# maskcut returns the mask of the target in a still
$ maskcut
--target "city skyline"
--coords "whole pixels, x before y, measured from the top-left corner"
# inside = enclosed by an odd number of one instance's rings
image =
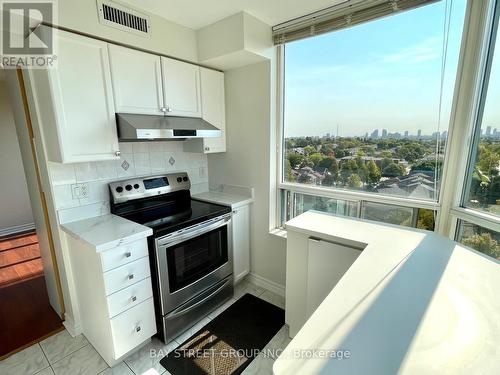
[[[419,129],[430,134],[447,129],[459,52],[465,7],[465,0],[455,1],[451,14],[450,30],[447,45],[446,68],[442,74],[445,9],[447,2],[440,2],[364,24],[312,38],[287,44],[285,50],[285,136],[319,136],[328,132],[337,134],[337,126],[339,136],[361,136],[377,127],[391,133],[415,132]],[[439,104],[442,84],[443,90],[441,108]]]

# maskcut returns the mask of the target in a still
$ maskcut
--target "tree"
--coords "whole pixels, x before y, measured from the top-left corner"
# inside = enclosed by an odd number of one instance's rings
[[[381,170],[383,171],[386,167],[392,163],[393,163],[392,159],[390,158],[384,157],[381,161]]]
[[[404,145],[399,148],[397,152],[399,158],[406,160],[411,163],[415,162],[417,160],[422,158],[425,154],[425,148],[420,143],[416,142],[412,142]]]
[[[356,174],[352,174],[348,177],[347,181],[347,185],[348,187],[353,189],[357,189],[362,187],[362,182],[360,177]]]
[[[389,177],[397,177],[405,175],[405,171],[404,167],[400,165],[395,163],[391,163],[383,169],[383,175]]]
[[[492,238],[490,233],[485,232],[481,234],[475,234],[469,237],[465,238],[461,241],[463,244],[483,253],[496,259],[500,259],[500,248],[497,241]]]
[[[315,165],[313,166],[318,166],[318,165],[324,157],[322,154],[318,153],[314,153],[309,156],[309,160]]]
[[[380,180],[381,176],[381,172],[374,161],[373,160],[369,160],[367,164],[367,181],[370,185],[374,185],[378,183]]]
[[[307,145],[309,146],[304,147],[304,151],[306,155],[307,156],[308,156],[316,152],[316,148],[313,146]]]
[[[368,180],[368,169],[366,164],[364,160],[359,156],[355,159],[357,167],[357,168],[356,172],[360,178],[363,183],[366,183]]]
[[[340,178],[343,184],[346,185],[348,179],[351,174],[356,173],[357,169],[357,163],[353,160],[352,159],[345,162],[343,163],[340,170]]]
[[[295,178],[293,174],[292,173],[292,169],[290,163],[291,162],[287,159],[285,159],[284,172],[285,170],[286,181],[290,182],[294,182],[295,180]]]
[[[327,168],[330,174],[330,176],[328,176],[330,182],[336,182],[338,178],[338,173],[339,171],[338,164],[337,160],[333,157],[326,157],[321,160],[318,164],[318,166],[323,168]],[[333,183],[328,183],[328,185],[333,185]]]
[[[434,229],[434,222],[435,224],[434,216],[434,212],[433,210],[425,209],[419,209],[418,212],[417,228],[422,229],[433,231]]]
[[[289,153],[287,156],[287,158],[290,163],[291,168],[295,169],[296,168],[300,166],[304,159],[304,156],[300,154],[296,153]]]

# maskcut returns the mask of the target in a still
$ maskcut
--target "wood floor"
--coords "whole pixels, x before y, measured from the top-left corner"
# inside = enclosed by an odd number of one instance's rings
[[[0,357],[42,338],[55,331],[62,329],[62,323],[59,317],[53,310],[49,303],[38,242],[36,234],[29,234],[6,240],[0,241]]]

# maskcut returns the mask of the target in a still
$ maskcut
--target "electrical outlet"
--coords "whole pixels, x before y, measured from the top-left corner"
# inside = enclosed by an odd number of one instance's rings
[[[82,183],[78,184],[74,184],[71,186],[72,192],[72,198],[74,199],[87,198],[89,193],[89,188],[88,183]]]

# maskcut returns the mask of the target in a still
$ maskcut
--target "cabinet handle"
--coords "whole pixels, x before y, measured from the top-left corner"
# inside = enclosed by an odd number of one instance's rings
[[[136,326],[135,330],[136,332],[140,332],[141,331],[141,327],[139,325],[137,326]]]
[[[120,151],[116,151],[115,154],[115,156],[120,156],[121,154],[121,152]]]
[[[127,258],[131,257],[131,252],[126,252],[125,255],[126,259]]]
[[[210,147],[205,147],[205,151],[209,151],[210,149]]]
[[[138,299],[137,298],[136,296],[132,296],[131,299],[132,302],[134,302]]]
[[[134,274],[129,274],[128,277],[129,280],[132,280],[134,278]]]
[[[168,107],[161,107],[160,110],[165,113],[166,112],[172,112],[172,109],[171,108],[167,106]]]
[[[239,212],[237,210],[232,210],[234,211],[231,213],[236,214]]]

